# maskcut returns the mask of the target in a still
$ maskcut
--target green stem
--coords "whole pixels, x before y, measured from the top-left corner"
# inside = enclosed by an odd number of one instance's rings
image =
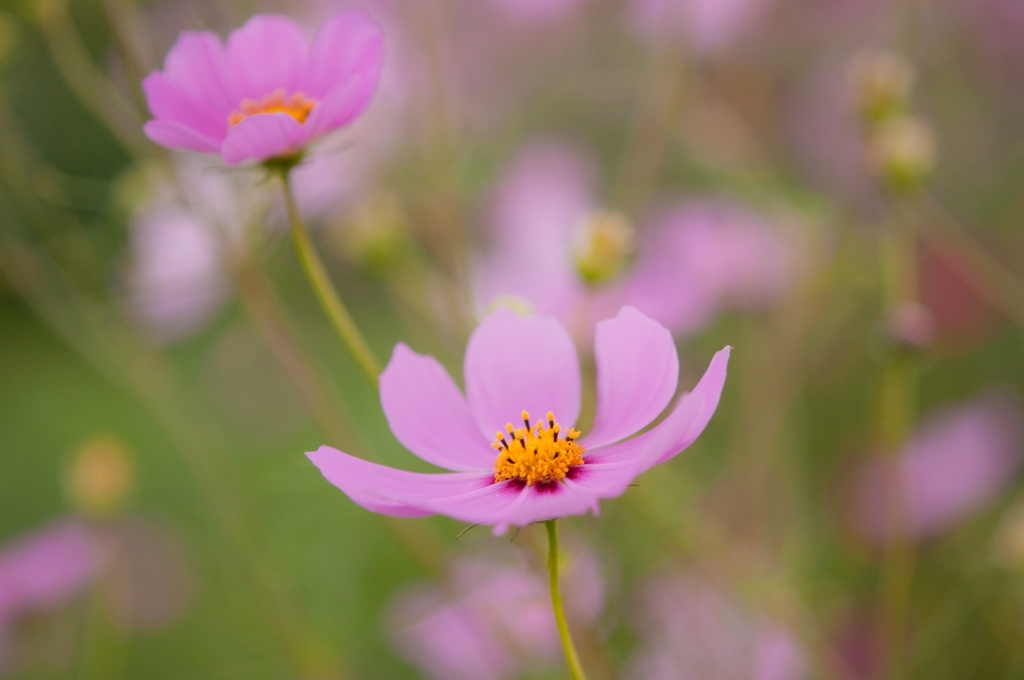
[[[280,172],[289,221],[297,253],[304,270],[325,312],[371,384],[376,389],[379,383],[379,376],[382,370],[379,363],[332,284],[324,266],[317,253],[307,230],[299,214],[290,181],[289,170],[285,169]]]
[[[556,520],[549,520],[544,522],[547,531],[549,547],[548,563],[550,588],[554,613],[560,638],[564,651],[569,669],[573,680],[586,680],[580,661],[569,630],[563,607],[558,578],[558,567],[559,559]]]

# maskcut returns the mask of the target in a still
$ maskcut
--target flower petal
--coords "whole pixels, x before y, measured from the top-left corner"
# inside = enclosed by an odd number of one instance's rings
[[[599,447],[626,438],[650,423],[669,403],[677,387],[679,366],[677,352],[669,331],[632,307],[623,307],[616,318],[598,322],[595,335],[595,356],[597,367],[597,410],[593,428],[581,442],[585,448]]]
[[[237,88],[236,95],[240,98],[258,100],[280,89],[290,94],[300,91],[303,85],[303,73],[307,52],[306,39],[298,25],[292,20],[282,15],[255,15],[227,37],[226,60],[230,76]]]
[[[579,415],[581,382],[579,365],[575,348],[568,334],[554,319],[535,316],[523,316],[502,307],[484,319],[471,335],[466,351],[464,369],[468,402],[481,432],[489,439],[508,422],[519,423],[521,411],[527,410],[535,421],[551,410],[564,428],[572,427]]]
[[[143,129],[146,136],[156,143],[169,148],[195,151],[209,153],[216,153],[220,151],[221,144],[196,130],[181,123],[165,120],[151,120],[144,124]]]
[[[402,517],[418,517],[445,511],[436,508],[444,507],[450,499],[492,493],[494,488],[493,473],[418,473],[400,470],[359,459],[327,446],[321,446],[316,452],[306,453],[310,460],[317,466],[328,481],[343,491],[356,503],[373,512]],[[477,522],[476,518],[464,521]]]
[[[270,158],[289,155],[298,151],[302,130],[301,124],[291,116],[285,113],[251,114],[229,130],[221,150],[225,164],[232,165],[251,159],[262,161]]]
[[[671,458],[689,446],[701,434],[717,408],[725,380],[731,347],[726,347],[715,355],[705,373],[693,391],[680,397],[673,411],[660,423],[649,431],[637,437],[594,451],[588,451],[584,458],[588,461],[605,464],[634,461],[633,476],[637,475],[650,468]]]
[[[300,142],[303,146],[310,141],[331,131],[346,125],[362,113],[371,101],[376,90],[377,81],[360,75],[354,75],[346,82],[337,86],[322,100],[315,106],[303,126],[303,134]]]
[[[381,403],[393,433],[402,444],[420,458],[439,466],[455,471],[479,471],[492,469],[496,454],[481,436],[463,395],[442,366],[432,357],[417,354],[402,342],[395,347],[390,363],[380,376]]]
[[[307,94],[318,99],[327,97],[328,93],[349,81],[352,76],[358,74],[366,81],[371,94],[376,87],[383,60],[383,33],[379,25],[364,12],[358,11],[337,14],[328,20],[319,30],[309,51],[305,76],[305,90]]]
[[[220,143],[227,131],[228,117],[240,102],[227,75],[223,48],[218,37],[212,32],[184,32],[167,55],[163,72],[153,72],[142,83],[150,110],[156,119],[176,121],[196,130]]]
[[[201,136],[215,140],[214,146],[218,149],[227,129],[227,116],[219,116],[213,107],[203,106],[171,84],[167,80],[160,72],[154,72],[142,81],[142,85],[149,108],[156,120],[175,123],[196,131]]]

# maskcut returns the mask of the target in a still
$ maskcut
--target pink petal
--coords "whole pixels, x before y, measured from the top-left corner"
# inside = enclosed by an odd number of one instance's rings
[[[250,115],[230,129],[221,150],[224,161],[230,166],[250,159],[260,161],[276,157],[285,156],[297,152],[302,134],[302,126],[296,119],[285,113]]]
[[[153,141],[168,148],[189,150],[207,153],[216,153],[220,151],[221,144],[196,130],[181,123],[164,120],[151,120],[144,124],[143,129],[145,134]]]
[[[334,16],[325,23],[318,32],[309,51],[305,77],[305,93],[319,99],[325,98],[335,88],[348,82],[353,75],[358,75],[365,81],[372,94],[378,80],[383,60],[383,33],[379,25],[363,12],[346,12]]]
[[[594,427],[581,443],[588,448],[599,447],[622,439],[633,434],[648,424],[667,406],[677,387],[679,365],[675,346],[669,331],[632,307],[623,307],[616,318],[598,322],[595,337],[595,357],[597,365],[598,397]]]
[[[394,516],[417,517],[432,514],[442,514],[464,522],[483,524],[512,524],[523,526],[530,523],[597,509],[597,498],[583,486],[575,484],[567,478],[566,482],[547,486],[525,486],[512,482],[494,483],[492,472],[478,473],[448,473],[434,474],[403,471],[365,461],[324,445],[315,452],[306,454],[328,481],[342,490],[356,503],[371,511]]]
[[[613,463],[635,461],[634,476],[673,457],[686,448],[701,434],[717,408],[725,380],[731,347],[726,347],[715,355],[705,373],[693,391],[680,397],[673,411],[659,424],[646,433],[632,439],[594,451],[588,451],[584,459],[598,463]]]
[[[301,90],[307,49],[305,36],[297,24],[287,17],[276,15],[256,15],[228,36],[226,51],[226,60],[229,74],[237,89],[235,94],[240,98],[258,100],[280,89],[290,94]]]
[[[303,126],[303,134],[299,144],[304,145],[316,138],[348,124],[364,111],[371,101],[376,90],[377,82],[357,74],[334,89],[321,101],[315,106]]]
[[[167,82],[179,89],[198,103],[204,103],[220,112],[225,118],[238,105],[238,95],[228,77],[225,53],[219,36],[210,31],[198,32],[186,31],[181,34],[165,60],[163,75]]]
[[[457,471],[479,471],[492,469],[496,453],[480,435],[463,395],[442,366],[432,357],[417,354],[403,343],[399,343],[395,348],[390,362],[380,377],[381,404],[393,433],[402,444],[419,457],[438,466]]]
[[[58,606],[81,592],[93,575],[98,563],[84,525],[76,521],[59,521],[11,542],[0,551],[0,622],[26,612]]]
[[[193,130],[202,136],[214,140],[222,139],[227,129],[227,115],[220,115],[215,108],[198,103],[189,96],[170,84],[160,72],[154,72],[142,81],[142,87],[146,95],[148,105],[156,120],[166,122],[173,122]]]
[[[444,473],[436,474],[408,472],[369,462],[349,455],[327,446],[321,446],[318,451],[306,454],[329,482],[343,491],[356,503],[373,512],[402,517],[418,517],[445,511],[437,508],[463,496],[493,494],[497,486],[493,480],[493,473]],[[451,515],[469,522],[476,522],[481,520]]]
[[[509,422],[516,424],[521,422],[521,411],[526,410],[535,422],[551,410],[564,428],[572,427],[579,415],[581,382],[579,365],[574,345],[568,334],[554,319],[535,316],[523,316],[503,307],[485,318],[470,337],[465,356],[464,372],[468,402],[481,432],[489,439]]]
[[[157,119],[174,121],[196,129],[204,135],[220,142],[226,134],[229,114],[238,107],[239,100],[226,74],[224,54],[219,38],[213,33],[184,32],[179,38],[166,58],[164,71],[151,73],[142,83],[150,110]]]

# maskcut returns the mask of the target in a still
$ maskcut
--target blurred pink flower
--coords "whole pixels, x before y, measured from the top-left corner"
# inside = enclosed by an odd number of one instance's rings
[[[523,148],[499,180],[490,209],[491,242],[487,253],[475,263],[473,281],[476,303],[480,309],[510,296],[524,299],[538,312],[554,315],[572,328],[585,316],[585,336],[595,321],[615,313],[623,305],[633,306],[678,334],[698,332],[722,310],[731,307],[746,310],[769,306],[783,296],[793,276],[794,258],[788,243],[764,218],[739,203],[719,198],[703,198],[672,202],[647,219],[634,264],[613,280],[589,292],[573,261],[574,242],[584,221],[598,209],[596,165],[581,153],[561,142],[537,141]]]
[[[764,19],[772,0],[631,0],[630,7],[633,23],[645,38],[659,42],[675,42],[681,40],[694,54],[709,55],[729,48]]]
[[[579,415],[581,380],[578,358],[571,338],[553,318],[522,316],[503,307],[487,317],[471,335],[465,357],[466,398],[435,359],[417,354],[400,342],[380,380],[381,403],[393,433],[409,450],[426,461],[456,472],[444,474],[412,473],[371,463],[326,446],[308,455],[329,482],[343,490],[353,501],[374,512],[409,517],[441,513],[465,522],[503,526],[519,525],[598,510],[598,499],[619,496],[639,473],[678,454],[699,436],[717,407],[725,377],[730,348],[721,349],[694,390],[682,396],[664,421],[644,434],[626,440],[657,417],[675,395],[678,378],[678,359],[670,332],[636,310],[626,306],[615,318],[598,323],[594,342],[597,367],[597,409],[592,431],[582,438],[572,427]],[[510,422],[524,422],[525,427],[514,428]]]
[[[1003,489],[1020,466],[1023,444],[1019,406],[1014,399],[1000,395],[989,395],[962,405],[940,409],[919,426],[894,462],[890,464],[881,457],[871,459],[854,479],[852,517],[854,527],[862,536],[873,542],[883,542],[892,534],[895,512],[902,513],[903,529],[912,537],[932,536],[950,528],[980,509]],[[900,506],[890,511],[887,507],[886,469],[894,469],[897,476],[896,487],[901,491]]]
[[[641,595],[636,627],[641,639],[639,648],[627,666],[624,676],[627,680],[789,680],[801,680],[807,676],[805,652],[799,642],[788,629],[761,616],[752,614],[711,585],[691,576],[676,575],[662,578],[648,584]]]
[[[200,222],[190,213],[180,207],[162,206],[135,219],[130,235],[130,256],[127,290],[131,316],[154,339],[161,342],[173,341],[188,335],[205,325],[226,301],[228,290],[222,245],[212,230]]]
[[[11,628],[20,617],[51,610],[68,603],[85,590],[102,566],[102,557],[90,541],[86,527],[77,520],[59,520],[15,539],[0,549],[0,675],[18,667],[18,647]]]
[[[50,609],[62,605],[80,593],[89,583],[100,565],[100,560],[89,539],[86,528],[77,520],[59,520],[13,540],[0,550],[0,629],[16,617],[35,611]]]
[[[367,107],[376,89],[383,56],[383,37],[378,25],[362,12],[338,13],[324,24],[309,47],[300,27],[288,17],[259,14],[229,35],[225,46],[213,32],[183,32],[166,58],[164,70],[151,73],[142,83],[153,118],[144,127],[147,136],[165,147],[221,154],[226,164],[291,156],[301,152],[309,142],[352,121]]]
[[[546,576],[514,556],[464,557],[454,564],[445,587],[425,586],[404,593],[394,603],[389,617],[395,644],[408,661],[436,680],[504,680],[518,677],[529,669],[559,663],[561,653]],[[604,602],[604,586],[596,559],[589,551],[577,550],[569,553],[562,566],[567,615],[574,624],[592,625],[600,615]]]

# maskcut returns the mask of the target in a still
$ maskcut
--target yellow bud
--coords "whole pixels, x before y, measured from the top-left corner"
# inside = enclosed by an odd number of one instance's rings
[[[910,63],[899,54],[883,51],[873,51],[859,54],[850,62],[849,77],[854,93],[857,108],[860,114],[870,121],[877,121],[890,116],[899,114],[907,109],[914,81],[914,70]]]
[[[606,282],[613,278],[625,267],[633,253],[635,242],[634,229],[625,216],[620,213],[607,211],[597,211],[585,218],[577,232],[574,250],[574,259],[577,271],[583,280],[591,284],[598,284]]]
[[[74,507],[85,514],[99,516],[111,514],[120,506],[133,485],[134,471],[127,447],[119,438],[107,433],[88,440],[72,454],[65,474],[65,488],[70,501]]]
[[[868,141],[868,161],[884,185],[895,191],[908,191],[918,188],[932,173],[936,160],[936,142],[931,126],[916,118],[908,115],[880,122],[872,131]]]

